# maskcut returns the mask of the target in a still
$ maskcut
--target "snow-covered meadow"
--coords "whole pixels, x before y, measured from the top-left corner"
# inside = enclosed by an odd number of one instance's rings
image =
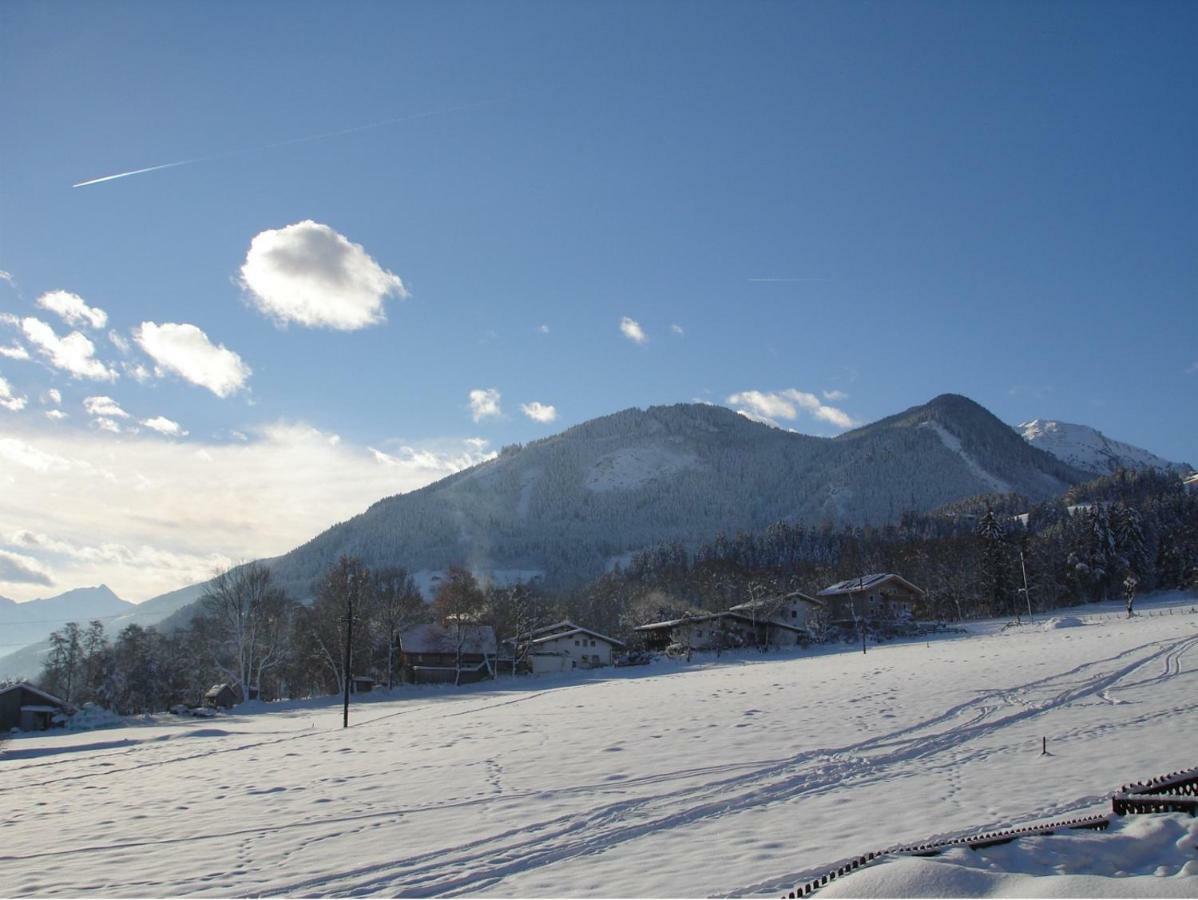
[[[210,720],[158,719],[101,731],[19,737],[0,756],[0,896],[324,895],[329,894],[552,896],[776,896],[835,861],[894,844],[1106,810],[1110,792],[1122,783],[1198,764],[1198,618],[1194,598],[1171,594],[1143,607],[1145,614],[1126,621],[1114,609],[1070,611],[1086,624],[1070,627],[980,625],[970,635],[815,653],[753,653],[584,674],[370,695],[351,709],[352,727],[343,731],[334,700],[271,705]],[[1198,876],[1172,875],[1183,888],[1198,896]]]

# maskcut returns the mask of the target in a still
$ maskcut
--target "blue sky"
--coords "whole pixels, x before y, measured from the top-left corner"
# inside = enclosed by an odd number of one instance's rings
[[[1010,423],[1042,416],[1087,424],[1171,458],[1198,462],[1198,303],[1198,117],[1196,110],[1198,10],[1192,3],[636,3],[622,4],[5,4],[0,11],[0,264],[12,281],[0,283],[0,347],[23,347],[30,360],[0,356],[10,410],[0,410],[0,441],[8,434],[9,487],[29,501],[0,501],[0,541],[11,559],[0,593],[23,599],[91,577],[120,581],[134,600],[228,558],[279,552],[389,490],[405,489],[487,452],[626,407],[792,390],[807,399],[783,425],[827,436],[951,391],[968,394]],[[223,534],[248,522],[216,507],[168,547],[162,538],[173,461],[231,453],[224,472],[253,455],[254,484],[276,477],[279,457],[316,439],[335,448],[329,477],[358,487],[304,493],[290,530],[254,527],[258,541]],[[385,285],[362,328],[313,327],[239,283],[252,239],[323,241],[339,271]],[[37,348],[21,323],[30,318],[88,338],[113,378],[76,377]],[[97,563],[97,521],[112,528],[114,498],[74,478],[103,470],[109,484],[142,484],[152,511],[125,500],[124,515],[158,529],[115,536],[110,570]],[[191,380],[149,355],[136,338],[141,323],[193,325],[211,346],[176,362]],[[69,323],[37,302],[51,291],[67,291],[108,316],[104,327]],[[222,345],[252,371],[221,396],[203,385]],[[47,514],[33,495],[51,484],[91,512]],[[469,391],[498,389],[500,416],[473,417]],[[73,189],[82,180],[193,158],[199,162]],[[298,489],[283,477],[255,496],[258,509]],[[179,474],[181,497],[207,493],[203,473]],[[183,560],[160,570],[136,555],[145,546]],[[82,404],[106,396],[127,416],[91,415]],[[533,421],[521,404],[553,405],[555,421]],[[637,344],[618,328],[628,316],[648,338]],[[310,142],[281,142],[391,121]],[[277,270],[258,285],[286,293]],[[381,481],[357,471],[365,463],[387,471]],[[175,437],[142,423],[176,423]]]

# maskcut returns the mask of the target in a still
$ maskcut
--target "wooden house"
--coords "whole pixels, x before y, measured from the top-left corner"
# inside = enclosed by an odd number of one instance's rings
[[[39,731],[55,726],[55,717],[69,715],[75,712],[75,707],[60,698],[24,682],[20,682],[9,686],[0,690],[0,732],[7,732],[15,728],[24,731]]]
[[[447,626],[432,624],[418,625],[402,633],[400,637],[401,664],[407,680],[416,683],[466,683],[494,677],[496,672],[497,644],[494,630],[488,625],[452,622]]]
[[[648,650],[663,650],[676,646],[697,650],[727,649],[745,646],[793,647],[807,642],[811,636],[807,626],[791,624],[779,617],[768,617],[763,611],[750,608],[692,615],[640,626],[635,630]]]
[[[925,596],[922,590],[897,574],[880,573],[860,576],[833,584],[818,592],[818,597],[826,601],[828,622],[834,626],[857,628],[859,621],[877,627],[901,626],[914,621],[914,608]]]
[[[612,665],[614,653],[624,648],[624,642],[566,620],[532,631],[527,637],[509,640],[504,642],[511,645],[517,659],[523,659],[531,673],[536,674],[605,667]]]

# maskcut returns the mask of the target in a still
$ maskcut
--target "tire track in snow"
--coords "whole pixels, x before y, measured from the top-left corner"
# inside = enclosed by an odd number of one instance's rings
[[[923,759],[1027,719],[1037,717],[1107,689],[1141,667],[1170,654],[1182,655],[1198,643],[1198,637],[1189,637],[1160,647],[1159,640],[1020,685],[1020,691],[1049,687],[1066,679],[1067,686],[1042,703],[993,719],[997,707],[984,704],[1009,694],[1013,688],[994,689],[917,724],[840,748],[809,751],[753,769],[749,773],[661,794],[619,801],[584,813],[571,813],[536,825],[481,838],[448,851],[442,850],[297,881],[270,889],[271,894],[319,893],[326,894],[396,892],[405,896],[449,895],[478,892],[510,875],[581,855],[597,853],[642,836],[766,804],[786,801],[841,785],[859,785],[884,779],[890,766]],[[1072,682],[1067,679],[1155,647],[1153,651],[1116,667]],[[970,712],[969,720],[927,736],[918,733]],[[828,764],[808,775],[794,770],[819,759]],[[870,758],[852,755],[886,748],[887,752]],[[1166,677],[1178,669],[1166,667]],[[641,821],[628,821],[635,813]]]

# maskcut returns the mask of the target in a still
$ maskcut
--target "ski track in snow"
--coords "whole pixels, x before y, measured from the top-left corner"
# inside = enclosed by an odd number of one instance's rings
[[[1086,752],[1149,739],[1166,743],[1198,726],[1193,707],[1198,618],[1093,625],[1076,630],[879,647],[866,656],[849,653],[804,658],[752,657],[747,661],[603,681],[591,680],[491,697],[446,694],[429,703],[413,699],[361,706],[350,730],[305,725],[333,709],[217,719],[117,748],[113,731],[86,735],[88,747],[55,758],[23,757],[0,757],[0,790],[13,799],[13,814],[0,831],[0,895],[236,894],[297,896],[543,894],[636,895],[777,895],[832,864],[870,849],[1077,814],[1102,806],[1115,786]],[[1012,810],[1006,796],[1014,752],[1042,731],[1070,762],[1072,787]],[[956,700],[937,707],[924,698],[900,720],[902,680],[917,678],[933,647],[952,664],[972,661],[1008,682],[997,688],[948,684]],[[797,686],[778,680],[801,675],[836,697],[830,723],[796,722],[793,736],[769,699]],[[649,742],[671,730],[665,698],[681,690],[693,705],[674,755],[634,746],[644,735],[620,726],[642,702],[658,710],[662,726],[649,716]],[[136,837],[124,834],[148,778],[181,819],[194,807],[206,814],[195,825]],[[622,696],[635,697],[603,719],[603,743],[578,748],[580,760],[558,758],[572,747],[559,733],[563,717]],[[709,842],[721,833],[761,842],[769,870],[745,877],[766,863],[733,866]],[[815,859],[798,851],[805,833],[839,828],[850,832]],[[758,746],[779,750],[817,724],[818,737],[857,736],[785,753],[754,753]],[[409,805],[392,803],[402,773],[417,794],[422,784],[446,788]],[[883,802],[879,820],[849,825],[854,796]],[[681,870],[670,880],[645,882],[645,858]],[[56,830],[48,799],[72,822],[65,835]],[[799,816],[810,816],[801,829],[772,834]],[[767,729],[747,747],[736,742],[755,727]],[[660,847],[685,847],[676,861],[660,857]],[[30,738],[51,753],[57,738]],[[873,693],[854,695],[853,684],[870,684]],[[898,822],[898,798],[913,810]],[[365,754],[349,768],[335,761]],[[969,799],[993,779],[991,792]],[[600,880],[619,871],[623,882]]]

